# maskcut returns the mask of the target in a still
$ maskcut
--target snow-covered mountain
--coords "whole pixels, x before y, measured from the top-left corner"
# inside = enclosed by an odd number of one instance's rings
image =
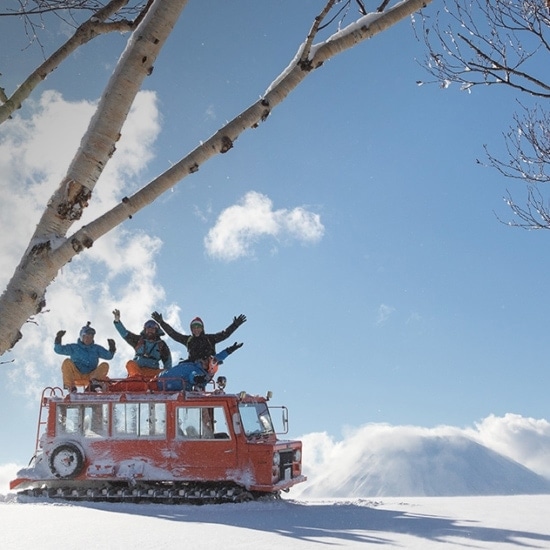
[[[483,495],[542,494],[550,493],[550,481],[508,457],[498,453],[459,433],[440,434],[436,431],[416,430],[404,427],[381,430],[379,426],[368,426],[347,438],[344,442],[332,446],[328,452],[322,452],[323,444],[318,437],[307,436],[304,442],[306,458],[309,450],[317,446],[317,461],[305,466],[309,481],[295,490],[303,497],[326,498],[343,498],[402,496],[450,496]]]

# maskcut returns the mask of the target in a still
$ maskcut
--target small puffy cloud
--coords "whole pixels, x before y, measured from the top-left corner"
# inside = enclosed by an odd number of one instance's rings
[[[215,109],[213,105],[209,105],[205,112],[205,119],[210,120],[216,120],[217,117]]]
[[[391,306],[385,304],[381,304],[378,309],[377,314],[376,321],[376,325],[382,325],[386,323],[391,315],[395,312],[395,308]]]
[[[313,243],[319,241],[324,233],[324,228],[319,215],[309,211],[302,207],[298,207],[291,210],[284,209],[274,210],[272,201],[266,196],[257,192],[248,192],[238,204],[227,208],[220,215],[214,227],[210,230],[205,238],[205,246],[208,254],[215,258],[227,261],[235,260],[239,258],[253,255],[253,246],[263,237],[272,237],[281,241],[285,239],[294,239],[304,243]]]

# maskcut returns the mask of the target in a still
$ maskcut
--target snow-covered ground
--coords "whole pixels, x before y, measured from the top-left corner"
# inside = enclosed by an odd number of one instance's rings
[[[278,502],[194,506],[186,505],[87,503],[67,503],[21,497],[9,492],[9,480],[16,476],[17,465],[0,465],[0,550],[24,549],[59,550],[79,548],[109,550],[140,550],[178,548],[234,550],[283,548],[290,550],[322,546],[333,548],[383,547],[427,550],[448,544],[450,548],[550,548],[550,487],[548,463],[550,436],[547,422],[507,415],[503,418],[491,417],[473,431],[448,427],[426,428],[372,424],[348,431],[342,441],[337,441],[323,433],[304,435],[304,471],[309,480],[295,487]]]
[[[18,502],[8,495],[0,505],[0,542],[2,550],[39,548],[43,550],[72,550],[76,548],[110,550],[138,549],[143,550],[177,548],[238,550],[284,548],[288,550],[319,548],[393,548],[430,550],[447,544],[451,548],[485,549],[490,548],[550,548],[549,495],[456,497],[423,497],[371,499],[283,500],[279,502],[189,506],[146,504],[63,504]]]

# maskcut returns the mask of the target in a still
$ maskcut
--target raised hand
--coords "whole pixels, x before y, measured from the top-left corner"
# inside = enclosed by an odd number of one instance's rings
[[[233,345],[226,348],[227,353],[230,354],[237,350],[238,349],[243,346],[243,343],[239,343],[235,342]]]
[[[116,309],[114,311],[113,309],[114,320],[115,322],[119,322],[120,320],[120,310]]]
[[[237,327],[238,327],[248,320],[244,314],[240,314],[239,316],[234,317],[233,322],[233,324]]]
[[[155,321],[159,323],[163,322],[163,318],[162,314],[155,311],[153,312],[152,312],[151,316]]]

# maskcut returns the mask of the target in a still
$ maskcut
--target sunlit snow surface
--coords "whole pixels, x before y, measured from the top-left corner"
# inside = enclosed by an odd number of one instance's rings
[[[63,504],[44,501],[34,502],[8,495],[0,498],[1,538],[3,550],[37,548],[44,550],[85,549],[141,549],[192,548],[196,550],[265,548],[305,549],[320,548],[393,548],[422,549],[441,548],[444,543],[450,548],[550,548],[549,496],[451,497],[420,497],[379,499],[282,500],[277,502],[191,506],[148,504]]]

